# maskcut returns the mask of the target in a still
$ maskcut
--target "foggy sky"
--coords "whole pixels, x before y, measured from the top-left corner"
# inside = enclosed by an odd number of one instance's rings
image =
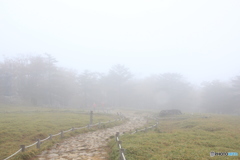
[[[13,0],[0,0],[0,59],[3,59],[3,55],[8,56],[14,56],[24,54],[31,54],[35,55],[39,54],[48,53],[57,59],[60,66],[82,71],[86,69],[94,71],[107,72],[110,67],[115,64],[122,64],[129,68],[138,77],[150,75],[156,73],[173,72],[180,73],[185,76],[187,80],[197,84],[203,81],[210,81],[215,79],[228,80],[240,74],[240,65],[239,61],[240,57],[240,0],[199,0],[195,1],[189,0],[176,1],[170,0],[146,1],[136,0],[128,1],[124,0],[120,1],[79,1],[43,0],[39,1]]]

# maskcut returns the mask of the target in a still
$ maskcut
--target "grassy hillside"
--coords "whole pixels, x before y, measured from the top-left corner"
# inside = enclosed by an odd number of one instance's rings
[[[89,113],[83,113],[83,111],[77,110],[44,109],[29,107],[15,107],[7,106],[8,108],[2,106],[0,109],[0,159],[4,159],[18,150],[20,145],[29,145],[33,143],[38,139],[43,139],[49,136],[49,134],[55,134],[62,130],[67,130],[73,127],[79,127],[86,126],[89,122]],[[117,117],[109,114],[105,114],[95,113],[93,117],[93,123],[110,120],[111,120]],[[12,159],[24,159],[21,157],[30,157],[39,152],[34,145],[24,153],[26,154],[18,154]],[[45,141],[41,146],[42,150],[46,149],[51,146],[60,140],[59,136],[56,137],[54,137],[52,141]],[[76,131],[67,133],[63,136],[67,137],[78,134],[87,130],[76,130]]]
[[[236,152],[240,153],[240,116],[215,115],[211,115],[207,118],[197,115],[193,116],[189,116],[183,115],[187,119],[176,119],[160,120],[160,122],[157,129],[152,130],[145,133],[143,132],[131,135],[127,134],[122,136],[120,139],[122,143],[123,148],[126,149],[126,156],[127,160],[149,160],[180,159],[185,160],[202,159],[206,160],[221,159],[240,159],[240,156],[236,157],[210,157],[210,151],[221,152]],[[112,147],[111,160],[117,160],[119,152],[118,153],[117,147],[114,141],[110,142],[110,147]]]

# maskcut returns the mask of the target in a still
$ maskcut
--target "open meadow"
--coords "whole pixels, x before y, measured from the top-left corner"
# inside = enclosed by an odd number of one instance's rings
[[[72,128],[73,127],[82,127],[88,125],[90,120],[89,111],[78,110],[58,109],[37,108],[31,107],[0,106],[0,159],[4,159],[14,153],[20,149],[20,145],[29,145],[33,143],[38,139],[43,139],[49,136],[49,134],[57,134],[62,130],[64,131]],[[41,144],[41,149],[39,150],[34,146],[26,150],[24,154],[20,153],[10,159],[28,159],[32,157],[39,152],[48,148],[55,144],[57,142],[61,141],[60,136],[51,138],[53,140],[48,140]],[[102,113],[93,113],[93,124],[100,122],[103,122],[115,119],[116,117],[115,115]],[[69,137],[87,131],[87,129],[77,130],[64,134],[64,137]],[[114,124],[105,124],[109,126]]]
[[[201,159],[203,160],[240,159],[240,156],[235,157],[231,157],[221,156],[210,157],[210,151],[221,152],[236,152],[240,153],[240,116],[220,115],[184,115],[176,116],[179,118],[172,119],[168,118],[159,120],[159,125],[155,128],[146,132],[138,132],[134,134],[126,134],[119,137],[122,142],[122,146],[125,150],[125,155],[127,160],[178,160],[176,159],[189,160]],[[119,156],[119,152],[115,140],[113,140],[108,144],[111,149],[111,160],[118,160]],[[154,123],[152,119],[146,127]]]

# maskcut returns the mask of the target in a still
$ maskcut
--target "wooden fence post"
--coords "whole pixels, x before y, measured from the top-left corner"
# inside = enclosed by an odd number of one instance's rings
[[[93,118],[93,111],[90,111],[90,123],[92,126]]]
[[[117,137],[119,137],[119,132],[116,132],[116,140],[117,142]]]
[[[20,145],[21,151],[24,152],[25,150],[25,145]]]
[[[118,159],[123,160],[124,160],[123,156],[121,155],[123,154],[125,150],[122,148],[119,150],[120,154],[120,158]]]
[[[120,143],[121,146],[122,142],[123,141],[117,141],[118,143],[118,147]]]
[[[59,137],[63,138],[64,136],[64,134],[62,130],[61,132],[61,136]]]
[[[39,148],[40,150],[40,139],[38,139],[37,142],[36,146],[38,150]]]

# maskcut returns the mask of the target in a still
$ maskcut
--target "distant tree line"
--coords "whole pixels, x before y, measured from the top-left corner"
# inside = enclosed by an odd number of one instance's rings
[[[5,58],[3,62],[0,62],[0,98],[1,104],[26,104],[38,106],[53,107],[63,107],[92,108],[98,109],[112,107],[134,108],[163,109],[179,109],[183,111],[196,112],[227,113],[229,114],[240,113],[240,76],[237,76],[228,83],[224,83],[219,81],[207,82],[203,83],[202,87],[197,88],[185,80],[182,75],[175,73],[166,73],[154,75],[140,79],[135,78],[128,68],[122,65],[116,65],[111,68],[108,73],[102,73],[87,71],[87,70],[80,74],[70,70],[56,66],[57,60],[48,54],[43,55],[12,58]]]

